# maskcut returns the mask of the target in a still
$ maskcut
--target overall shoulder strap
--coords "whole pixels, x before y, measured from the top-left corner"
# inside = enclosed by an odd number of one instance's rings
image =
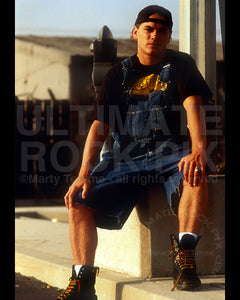
[[[123,74],[123,80],[122,84],[125,88],[126,84],[126,81],[130,70],[132,70],[132,61],[130,57],[129,57],[125,58],[125,59],[121,61]]]
[[[170,80],[170,73],[171,65],[172,64],[168,63],[167,64],[163,66],[161,71],[160,74],[160,78],[159,76],[160,81],[165,82],[169,82]]]
[[[122,67],[131,68],[132,66],[132,62],[131,57],[128,57],[124,59],[121,61],[121,64],[124,66]]]

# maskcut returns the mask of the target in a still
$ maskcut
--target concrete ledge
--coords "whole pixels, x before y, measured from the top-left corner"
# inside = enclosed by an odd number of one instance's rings
[[[202,277],[202,290],[197,292],[191,292],[177,291],[171,292],[171,288],[173,283],[171,278],[158,278],[150,280],[135,277],[107,270],[101,269],[96,281],[96,289],[98,297],[98,300],[154,300],[177,299],[192,299],[196,300],[205,299],[217,299],[215,300],[225,299],[225,293],[224,276],[206,277]],[[65,289],[68,281],[70,268],[62,264],[57,264],[32,256],[17,252],[16,251],[15,260],[16,266],[15,271],[27,276],[32,276],[53,286],[63,289]]]
[[[69,266],[67,267],[44,260],[28,255],[21,253],[15,252],[15,272],[19,272],[26,276],[32,276],[44,282],[47,282],[48,284],[62,289],[65,288],[69,278]]]

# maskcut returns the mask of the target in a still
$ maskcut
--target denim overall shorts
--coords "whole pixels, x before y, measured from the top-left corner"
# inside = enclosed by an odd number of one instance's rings
[[[171,83],[170,77],[171,71],[171,63],[163,65],[158,74],[153,75],[158,76],[156,81],[151,81],[151,77],[146,77],[144,82],[131,83],[132,73],[133,71],[131,57],[122,61],[123,83],[124,90],[119,107],[119,112],[121,119],[116,130],[111,133],[114,139],[113,149],[104,153],[102,159],[93,170],[91,174],[91,186],[86,200],[81,198],[81,191],[75,195],[74,202],[95,210],[96,225],[101,228],[110,229],[121,229],[137,202],[143,195],[147,195],[148,186],[156,184],[160,185],[163,189],[172,211],[176,214],[178,205],[182,191],[182,182],[183,174],[178,171],[178,164],[182,157],[190,153],[189,149],[184,147],[175,124],[171,109],[172,103],[171,97],[167,95],[166,91]]]

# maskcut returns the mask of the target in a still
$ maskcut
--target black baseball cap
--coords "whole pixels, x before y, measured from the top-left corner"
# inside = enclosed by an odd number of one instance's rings
[[[171,30],[173,25],[172,16],[170,11],[161,6],[155,5],[150,5],[141,10],[138,15],[135,24],[135,26],[145,22],[153,22],[162,24],[168,27],[171,32]],[[149,17],[154,14],[158,14],[164,17],[167,20],[162,20]]]

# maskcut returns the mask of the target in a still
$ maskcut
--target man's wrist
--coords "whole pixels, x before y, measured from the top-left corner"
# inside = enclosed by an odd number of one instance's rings
[[[85,170],[80,169],[78,176],[78,177],[85,178],[89,178],[90,176],[91,170],[89,169],[83,169]]]
[[[199,144],[192,145],[192,152],[206,152],[206,148],[205,143],[197,143]]]

